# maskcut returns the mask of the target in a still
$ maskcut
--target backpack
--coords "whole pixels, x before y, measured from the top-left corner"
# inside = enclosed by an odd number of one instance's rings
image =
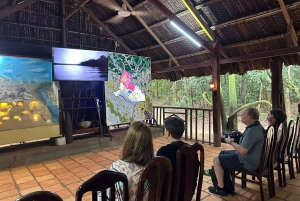
[[[230,194],[235,195],[234,189],[231,178],[230,170],[226,169],[224,169],[224,188],[227,194]],[[217,179],[215,174],[213,166],[212,167],[209,171],[211,178],[212,182],[215,188],[218,184]]]

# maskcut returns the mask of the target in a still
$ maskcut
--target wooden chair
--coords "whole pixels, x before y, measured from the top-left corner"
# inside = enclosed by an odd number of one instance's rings
[[[298,117],[296,123],[295,132],[295,136],[298,136],[296,137],[295,138],[294,144],[295,142],[294,149],[292,154],[292,158],[295,159],[296,166],[296,170],[298,174],[300,171],[300,117]]]
[[[196,186],[197,186],[196,201],[200,201],[201,195],[204,167],[204,147],[196,142],[193,146],[185,145],[177,151],[176,160],[176,172],[175,181],[174,192],[172,192],[174,196],[174,201],[188,201],[192,200],[195,186],[194,182],[194,178],[198,178]],[[181,179],[184,179],[184,189],[180,188]],[[200,151],[200,165],[198,159],[198,151]],[[198,165],[199,168],[196,169],[194,168]],[[185,163],[182,163],[184,157]],[[182,168],[185,168],[183,173]]]
[[[144,170],[140,177],[138,184],[138,191],[136,200],[139,201],[143,200],[145,185],[148,186],[149,193],[149,197],[148,201],[169,201],[170,197],[170,193],[172,178],[172,165],[170,161],[170,160],[165,157],[155,157],[146,165]],[[164,189],[165,190],[163,199],[161,199],[162,195],[162,189]]]
[[[294,130],[294,121],[292,120],[289,121],[287,132],[285,132],[284,140],[283,140],[281,145],[280,152],[277,159],[277,166],[279,185],[281,187],[285,187],[286,185],[285,167],[286,161],[288,157],[288,150],[290,146],[291,141],[293,136]],[[279,184],[281,183],[282,185]]]
[[[128,182],[127,178],[125,174],[112,171],[108,170],[103,170],[95,175],[85,182],[77,189],[75,201],[81,201],[84,194],[89,191],[92,191],[92,201],[97,201],[98,199],[97,191],[101,191],[101,199],[102,201],[106,201],[108,198],[106,189],[110,189],[110,197],[109,195],[110,200],[116,200],[115,195],[116,191],[115,186],[118,182],[122,182],[123,194],[122,192],[123,199],[121,200],[125,201],[129,201],[129,197],[128,193],[129,191],[128,186]]]
[[[291,138],[290,147],[289,145],[288,152],[288,164],[290,176],[290,179],[295,179],[294,166],[294,154],[298,153],[297,152],[298,143],[300,135],[299,137],[299,118],[298,116],[296,123],[295,127],[294,125],[293,136]],[[296,166],[298,172],[298,165],[296,161]]]
[[[63,201],[63,199],[59,196],[57,194],[47,191],[35,191],[37,192],[33,192],[20,197],[15,200],[17,201]]]
[[[233,187],[235,184],[235,178],[238,178],[242,180],[242,188],[246,188],[246,181],[247,181],[261,185],[260,186],[261,201],[264,201],[264,194],[262,182],[262,177],[266,176],[268,183],[269,193],[270,197],[273,197],[275,189],[275,188],[272,183],[271,178],[272,174],[271,171],[273,171],[273,166],[272,162],[275,144],[277,139],[274,138],[277,138],[273,135],[274,131],[274,127],[270,127],[266,136],[264,139],[264,143],[261,155],[259,169],[253,172],[245,170],[236,172],[235,174],[235,170],[232,170],[231,175],[232,173],[232,177]],[[250,175],[253,177],[257,177],[258,181],[253,180],[249,179],[246,178],[246,175]],[[238,173],[242,173],[242,177],[236,175],[240,174]]]
[[[285,141],[286,135],[284,134],[283,123],[282,123],[278,126],[277,131],[274,131],[274,134],[277,140],[275,144],[275,148],[274,150],[272,164],[273,162],[273,169],[276,169],[278,173],[278,178],[279,186],[283,187],[282,182],[282,175],[281,170],[282,169],[278,168],[278,163],[277,159],[279,158],[284,141]],[[273,184],[271,185],[275,186],[274,175],[274,173],[272,170],[271,172],[273,175],[274,176],[271,176]],[[274,197],[275,195],[275,190],[274,192]]]

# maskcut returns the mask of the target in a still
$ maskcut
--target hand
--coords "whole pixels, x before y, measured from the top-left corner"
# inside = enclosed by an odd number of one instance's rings
[[[225,138],[225,142],[228,144],[230,144],[231,140],[232,141],[229,135],[228,138]]]

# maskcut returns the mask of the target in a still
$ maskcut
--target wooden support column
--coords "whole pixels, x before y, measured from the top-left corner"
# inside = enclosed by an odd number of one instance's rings
[[[217,38],[214,44],[214,53],[212,59],[212,78],[214,85],[214,89],[212,92],[213,112],[213,123],[214,143],[214,147],[220,147],[221,145],[221,126],[220,122],[221,114],[221,109],[220,90],[220,62],[219,64],[220,58],[220,43],[218,38]]]
[[[280,109],[284,111],[285,111],[284,93],[283,84],[282,74],[283,62],[281,58],[279,57],[273,57],[271,61],[271,84],[272,88],[271,92],[272,104],[272,108]]]
[[[64,18],[65,14],[65,0],[61,0],[61,12],[62,28],[62,45],[63,47],[67,47],[66,34],[66,19]]]

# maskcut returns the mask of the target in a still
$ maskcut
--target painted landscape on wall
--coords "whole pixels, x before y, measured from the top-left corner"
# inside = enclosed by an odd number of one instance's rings
[[[107,123],[108,126],[132,122],[149,118],[152,114],[151,93],[151,62],[150,58],[116,53],[109,53],[108,58],[108,80],[105,84],[106,115]]]
[[[107,52],[100,51],[86,50],[73,49],[61,48],[53,48],[53,80],[56,81],[107,81],[108,77],[108,63]]]
[[[0,92],[0,131],[25,128],[36,127],[52,124],[58,124],[59,109],[58,108],[58,90],[59,86],[57,82],[52,82],[52,63],[53,62],[41,59],[20,57],[8,56],[0,55],[0,85],[1,83]]]

